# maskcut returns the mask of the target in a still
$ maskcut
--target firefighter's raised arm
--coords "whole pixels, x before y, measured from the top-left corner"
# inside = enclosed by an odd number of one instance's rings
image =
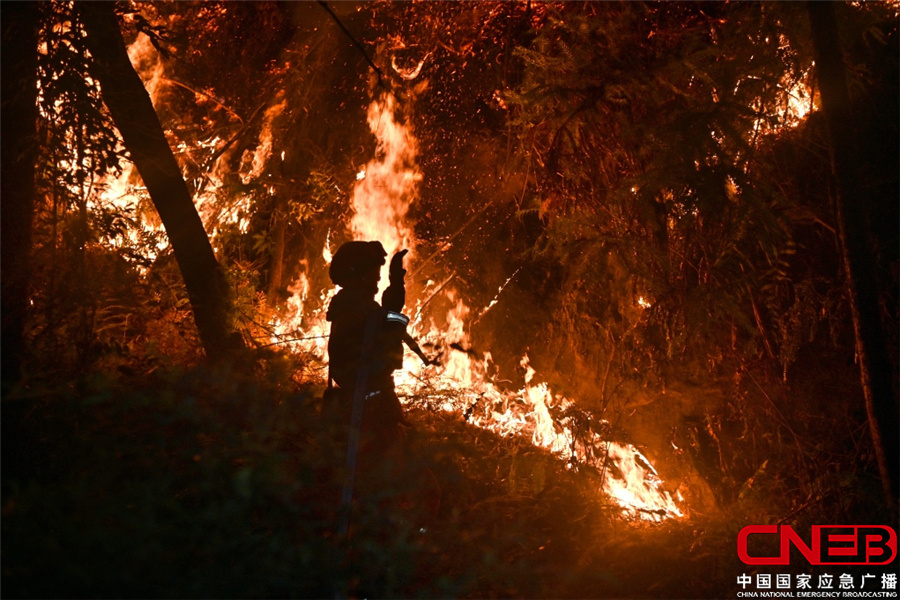
[[[405,303],[405,284],[404,280],[406,271],[403,265],[403,260],[408,251],[404,249],[394,254],[391,260],[389,268],[389,277],[390,285],[384,292],[382,296],[382,305],[386,310],[397,313],[401,313]]]

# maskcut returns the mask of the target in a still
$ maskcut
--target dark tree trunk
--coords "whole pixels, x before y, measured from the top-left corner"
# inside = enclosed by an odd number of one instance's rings
[[[39,19],[39,7],[37,2],[5,2],[0,5],[0,21],[2,25],[2,173],[0,180],[0,198],[2,202],[2,229],[0,233],[0,252],[2,292],[2,379],[4,392],[19,379],[24,348],[24,323],[28,311],[32,220],[34,205],[36,159],[37,85],[37,30]]]
[[[270,258],[269,282],[267,298],[267,304],[271,307],[275,307],[280,299],[283,279],[283,268],[285,245],[286,218],[280,211],[276,210],[272,216],[275,221],[273,234],[274,242]]]
[[[859,170],[850,101],[833,2],[809,2],[807,6],[816,56],[816,68],[824,113],[831,137],[833,168],[837,184],[837,207],[841,247],[848,285],[859,367],[868,420],[881,478],[888,503],[893,505],[897,497],[900,472],[900,449],[898,445],[898,419],[891,378],[891,366],[886,353],[885,340],[879,309],[879,298],[873,254],[870,250],[866,222],[866,207],[859,180]]]
[[[200,337],[208,358],[215,360],[222,359],[233,345],[228,324],[229,295],[225,280],[190,194],[144,85],[130,62],[112,2],[78,2],[77,6],[87,34],[86,40],[93,59],[91,72],[100,84],[103,99],[140,174],[165,228],[189,295]]]

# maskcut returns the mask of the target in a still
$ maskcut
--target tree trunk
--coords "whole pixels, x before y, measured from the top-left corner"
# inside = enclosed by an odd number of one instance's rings
[[[24,327],[29,298],[31,237],[34,206],[36,158],[37,88],[37,29],[39,21],[39,4],[34,2],[1,3],[3,69],[2,74],[2,177],[0,181],[0,198],[2,202],[2,219],[0,227],[0,278],[2,284],[2,383],[4,392],[19,379],[24,346]]]
[[[146,89],[130,62],[112,2],[77,2],[77,6],[87,34],[86,40],[93,59],[91,72],[100,84],[102,97],[140,174],[165,228],[188,292],[200,337],[208,358],[215,361],[227,355],[232,346],[239,345],[230,334],[228,322],[229,296],[226,282],[178,165],[165,137],[164,132]]]
[[[833,2],[807,2],[816,59],[816,69],[824,113],[831,139],[833,168],[837,184],[837,208],[841,249],[848,284],[857,355],[869,426],[884,490],[888,504],[893,505],[897,497],[900,472],[900,449],[898,445],[898,417],[891,379],[891,368],[887,355],[879,308],[877,282],[873,255],[869,246],[866,223],[866,208],[858,177],[859,169],[849,96]]]
[[[269,282],[267,297],[267,303],[269,307],[273,307],[277,305],[281,295],[283,276],[283,267],[285,246],[286,218],[279,210],[275,210],[273,214],[274,223],[273,240],[274,244],[272,248],[270,259]]]

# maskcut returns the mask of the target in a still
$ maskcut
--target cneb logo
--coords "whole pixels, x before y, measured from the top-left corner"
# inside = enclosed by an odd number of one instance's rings
[[[737,544],[738,557],[747,565],[788,565],[790,561],[790,547],[792,543],[810,565],[884,565],[893,561],[897,553],[897,534],[891,527],[870,525],[866,526],[813,525],[809,545],[788,525],[751,525],[743,528],[738,535]],[[779,543],[779,556],[751,556],[748,550],[748,538],[751,536],[776,535]]]

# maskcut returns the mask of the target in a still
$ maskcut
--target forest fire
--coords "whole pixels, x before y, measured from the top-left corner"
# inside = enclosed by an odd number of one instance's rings
[[[403,372],[397,374],[397,384],[407,401],[462,413],[471,424],[505,435],[524,436],[568,462],[589,466],[603,473],[603,493],[619,504],[626,515],[654,521],[683,515],[648,459],[631,444],[620,444],[592,430],[575,436],[569,426],[570,418],[562,415],[577,409],[576,401],[553,393],[523,357],[525,387],[510,391],[494,383],[490,353],[479,356],[461,349],[469,346],[468,329],[494,306],[515,272],[498,290],[496,297],[474,314],[450,285],[416,282],[411,286],[408,311],[415,317],[409,328],[426,346],[440,351],[440,368],[422,367],[413,355],[406,356]],[[417,165],[418,142],[408,126],[395,118],[398,102],[392,94],[385,94],[368,105],[366,121],[377,142],[376,156],[357,171],[351,198],[352,215],[344,225],[354,239],[380,241],[389,255],[400,249],[411,250],[406,262],[416,264],[418,241],[407,216],[423,176]],[[334,289],[315,290],[308,273],[310,264],[304,260],[305,268],[287,289],[289,295],[271,324],[271,342],[300,353],[320,364],[327,364],[328,325],[323,318]],[[230,168],[230,153],[218,151],[226,143],[218,136],[198,141],[195,148],[179,145],[182,152],[205,151],[214,158],[197,180],[194,202],[217,249],[220,229],[236,226],[241,234],[248,233],[255,197],[250,193],[228,198],[224,183]],[[261,179],[272,161],[284,160],[284,151],[278,148],[273,128],[288,108],[286,97],[280,96],[261,112],[261,123],[254,147],[243,152],[238,175],[245,186]],[[760,117],[753,125],[758,135],[796,126],[812,108],[807,71],[796,81],[785,74],[778,83],[780,112],[777,126]],[[128,52],[155,103],[167,79],[161,62],[148,36],[138,36]],[[135,213],[138,209],[134,188],[129,188],[134,166],[124,162],[120,178],[108,180],[98,200]],[[327,265],[332,255],[331,231],[320,254]],[[452,307],[444,314],[434,314],[435,295]],[[140,220],[141,226],[149,233],[161,233],[161,225]],[[414,74],[403,78],[413,80],[423,69],[424,59],[415,64]],[[653,304],[640,295],[636,305],[649,310]],[[595,426],[608,432],[610,424],[600,419]],[[132,243],[137,242],[137,229],[127,230]],[[379,287],[387,286],[387,264]],[[264,194],[276,196],[270,184]]]
[[[815,563],[799,542],[818,527],[892,529],[898,505],[898,204],[898,2],[333,2],[58,2],[0,2],[3,26],[2,441],[3,587],[14,597],[729,597],[808,588],[895,592],[894,565]],[[745,556],[773,558],[773,536],[746,536],[767,523],[793,533],[799,553],[760,573]],[[388,255],[373,304],[380,244]]]
[[[423,364],[411,353],[406,353],[403,370],[395,374],[396,387],[407,404],[458,413],[470,423],[503,436],[522,436],[568,463],[593,468],[602,474],[602,493],[618,504],[624,516],[638,520],[657,521],[684,515],[650,463],[633,445],[616,443],[589,429],[576,439],[563,416],[559,421],[551,414],[575,410],[575,401],[553,394],[547,384],[536,381],[536,373],[525,356],[520,363],[525,372],[525,387],[515,391],[506,390],[491,381],[491,355],[479,358],[461,349],[469,345],[467,322],[471,311],[452,288],[430,291],[431,281],[422,289],[411,288],[407,311],[417,317],[410,325],[413,334],[427,346],[441,351],[439,368]],[[416,167],[416,141],[408,127],[395,119],[395,100],[389,95],[370,103],[367,121],[378,142],[376,156],[359,173],[352,200],[354,214],[349,225],[355,239],[380,241],[389,255],[403,248],[414,250],[416,245],[414,234],[404,218],[415,198],[421,176]],[[314,355],[327,364],[328,327],[323,314],[335,290],[313,293],[304,274],[291,288],[284,319],[277,319],[272,323],[273,343],[289,340],[290,347]],[[432,293],[440,293],[453,307],[443,315],[432,314],[422,303]],[[387,264],[380,281],[381,291],[387,284]],[[331,256],[328,240],[322,253],[326,260]],[[495,297],[480,315],[498,301]]]

